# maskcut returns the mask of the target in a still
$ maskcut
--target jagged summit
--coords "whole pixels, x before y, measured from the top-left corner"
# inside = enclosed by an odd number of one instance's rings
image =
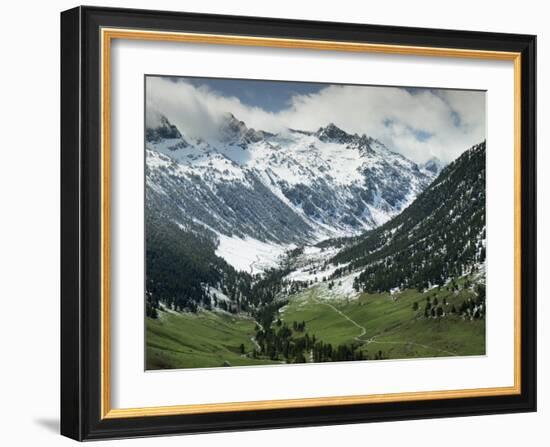
[[[158,126],[153,128],[149,127],[146,128],[146,140],[152,142],[157,142],[163,139],[175,139],[182,138],[181,134],[175,125],[171,124],[167,118],[163,115],[160,115],[159,122]]]
[[[228,113],[223,114],[220,126],[219,127],[220,136],[222,141],[231,141],[244,135],[250,130],[244,122],[245,121],[238,120],[232,113],[226,112]]]
[[[249,128],[244,121],[237,119],[232,113],[228,112],[223,115],[223,116],[219,131],[220,141],[224,143],[232,144],[246,148],[249,144],[258,142],[273,134],[263,131]]]
[[[348,133],[337,126],[333,123],[329,123],[326,127],[320,127],[315,134],[321,141],[328,142],[349,143],[356,139],[357,135],[353,135]]]
[[[356,148],[363,152],[365,154],[374,154],[377,150],[383,152],[392,152],[379,141],[365,134],[360,135],[356,133],[352,134],[349,133],[340,128],[333,123],[329,123],[328,125],[319,128],[315,133],[318,139],[324,142],[330,142],[334,143],[345,144],[351,147]]]
[[[186,140],[176,126],[171,123],[164,115],[159,115],[159,124],[155,127],[147,126],[145,130],[145,138],[147,143],[165,143],[166,148],[171,151],[175,151],[186,148],[190,146],[189,142]]]

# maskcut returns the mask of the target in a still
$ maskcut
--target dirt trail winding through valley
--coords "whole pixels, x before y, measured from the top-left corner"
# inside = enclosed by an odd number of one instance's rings
[[[432,346],[413,342],[409,341],[404,342],[396,341],[379,341],[375,339],[382,335],[389,335],[387,334],[379,334],[371,336],[368,340],[361,339],[367,332],[365,327],[361,325],[357,322],[328,302],[324,302],[312,296],[310,296],[313,301],[319,304],[327,306],[342,317],[347,320],[359,329],[360,329],[361,333],[353,338],[363,344],[368,345],[372,343],[385,344],[394,344],[418,346],[425,349],[429,349],[445,353],[456,357],[457,353]]]
[[[361,330],[361,332],[358,336],[354,337],[358,342],[364,343],[365,341],[360,338],[366,334],[366,329],[348,316],[332,305],[332,304],[324,302],[321,301],[316,298],[312,297],[312,298],[316,303],[328,306],[330,308],[344,318],[350,322],[359,329]]]

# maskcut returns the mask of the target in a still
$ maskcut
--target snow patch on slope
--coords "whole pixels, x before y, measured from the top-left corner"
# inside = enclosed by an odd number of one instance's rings
[[[302,253],[293,261],[294,265],[294,269],[287,277],[288,280],[295,281],[305,281],[309,282],[317,280],[318,282],[322,281],[323,277],[327,278],[334,273],[335,270],[342,267],[342,265],[325,265],[326,260],[331,258],[338,252],[339,248],[331,247],[323,249],[315,246],[305,246]]]
[[[294,244],[284,245],[263,242],[249,237],[244,238],[234,237],[229,237],[225,235],[219,234],[219,244],[216,250],[216,255],[221,257],[237,270],[244,271],[254,274],[260,273],[270,268],[274,268],[278,266],[285,252],[296,247]]]

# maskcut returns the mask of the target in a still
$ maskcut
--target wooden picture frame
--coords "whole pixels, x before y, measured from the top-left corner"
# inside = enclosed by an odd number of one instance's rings
[[[536,36],[386,26],[289,20],[91,7],[77,7],[61,14],[61,361],[61,434],[79,440],[238,430],[275,428],[535,411],[536,401],[536,51]],[[149,40],[274,48],[327,50],[360,53],[372,53],[512,61],[514,65],[515,205],[515,261],[514,386],[507,387],[313,398],[134,408],[112,408],[110,373],[110,198],[110,48],[114,39]]]

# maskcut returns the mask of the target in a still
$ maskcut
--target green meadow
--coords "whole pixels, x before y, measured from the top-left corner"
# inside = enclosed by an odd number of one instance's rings
[[[257,365],[275,363],[269,360],[252,358],[250,354],[254,349],[253,339],[256,324],[251,318],[220,312],[202,311],[196,314],[184,312],[160,311],[157,319],[146,318],[146,370],[163,369],[209,367]],[[241,345],[244,345],[244,355],[241,351]]]
[[[388,293],[376,294],[361,294],[357,299],[327,299],[321,285],[308,289],[296,296],[288,305],[281,309],[281,319],[288,323],[295,321],[304,321],[308,332],[324,342],[334,344],[360,344],[363,351],[372,354],[382,350],[385,358],[395,359],[404,358],[478,355],[485,355],[485,319],[467,320],[458,315],[447,315],[441,318],[424,318],[424,308],[428,297],[432,303],[435,298],[439,303],[446,302],[449,310],[453,304],[457,307],[466,299],[475,296],[470,290],[453,291],[433,289],[427,292],[408,290],[392,295]],[[414,302],[418,303],[418,310],[413,310]]]
[[[331,298],[324,284],[319,284],[292,296],[288,304],[280,309],[277,318],[292,328],[293,323],[305,322],[305,329],[309,335],[334,346],[356,344],[370,359],[381,351],[383,359],[397,359],[431,357],[485,355],[485,319],[467,319],[455,314],[447,314],[439,318],[426,318],[423,313],[427,300],[445,303],[444,308],[458,307],[464,300],[474,296],[472,290],[464,289],[452,291],[444,288],[422,292],[407,290],[394,294],[362,294],[353,299]],[[281,364],[281,360],[273,360],[257,355],[255,341],[256,323],[251,317],[219,312],[201,311],[195,314],[186,312],[160,311],[157,319],[146,318],[146,349],[147,369],[161,369]]]

